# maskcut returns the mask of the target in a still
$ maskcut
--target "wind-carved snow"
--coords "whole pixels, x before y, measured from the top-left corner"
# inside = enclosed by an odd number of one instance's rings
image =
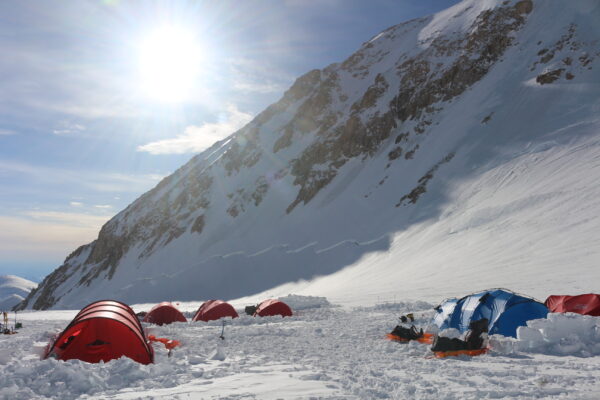
[[[600,99],[598,8],[593,0],[580,0],[576,6],[547,1],[466,0],[441,13],[394,26],[375,36],[345,61],[303,74],[281,98],[239,131],[200,154],[106,223],[96,241],[78,249],[21,304],[21,308],[77,308],[99,298],[112,297],[129,303],[174,300],[199,301],[210,298],[231,299],[292,292],[326,297],[351,305],[370,301],[402,291],[409,299],[429,301],[501,285],[544,298],[552,292],[592,291],[600,273],[597,268],[599,189],[598,140]]]

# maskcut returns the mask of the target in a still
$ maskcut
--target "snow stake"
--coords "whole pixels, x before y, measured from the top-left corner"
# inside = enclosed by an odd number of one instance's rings
[[[220,336],[219,337],[220,339],[225,340],[224,333],[225,324],[225,320],[222,320],[222,331]]]

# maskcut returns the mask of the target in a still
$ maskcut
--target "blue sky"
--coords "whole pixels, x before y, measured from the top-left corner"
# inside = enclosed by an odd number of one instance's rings
[[[61,264],[65,257],[78,246],[94,240],[102,224],[201,150],[240,127],[267,106],[278,99],[297,77],[310,70],[344,60],[370,38],[388,27],[407,20],[436,12],[455,4],[457,0],[321,0],[117,1],[56,1],[8,0],[0,3],[0,194],[0,274],[14,274],[38,281]],[[160,64],[161,55],[149,62],[141,55],[149,42],[155,40],[165,26],[182,30],[195,45],[181,51],[200,55],[187,64],[192,70],[179,99],[167,101],[144,85],[140,77],[148,72],[149,64]]]

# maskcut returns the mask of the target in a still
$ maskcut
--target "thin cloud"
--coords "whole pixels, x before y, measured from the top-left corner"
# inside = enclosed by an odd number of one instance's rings
[[[81,202],[74,201],[70,202],[70,205],[74,207],[82,207],[83,205],[83,203]]]
[[[29,218],[31,221],[35,221],[43,223],[50,223],[73,227],[86,227],[99,228],[113,216],[111,215],[94,215],[83,213],[76,213],[68,212],[35,210],[33,211],[23,212],[22,215]]]
[[[245,58],[236,58],[228,60],[228,62],[233,79],[233,85],[234,89],[247,93],[253,92],[263,94],[282,92],[286,90],[293,81],[293,76],[278,70],[271,68],[266,68],[264,63]]]
[[[80,170],[76,171],[72,170],[39,166],[22,163],[0,161],[0,175],[8,176],[13,175],[25,175],[29,179],[33,179],[39,182],[51,182],[74,185],[72,187],[83,187],[101,192],[141,193],[148,190],[161,180],[165,176],[157,174],[144,174],[136,175],[132,174],[110,173],[99,173],[92,171]]]
[[[61,136],[77,134],[86,130],[86,127],[80,124],[68,122],[69,121],[64,121],[59,124],[59,127],[53,130],[53,134]]]
[[[110,205],[94,205],[95,208],[100,209],[110,209],[113,207]]]
[[[190,126],[185,129],[184,133],[172,138],[149,143],[138,147],[137,151],[150,153],[155,155],[160,154],[173,154],[196,153],[204,150],[216,142],[230,135],[244,126],[254,117],[250,114],[239,111],[235,105],[231,105],[227,107],[228,115],[226,120],[215,123],[206,123],[200,126]]]
[[[79,246],[91,242],[96,238],[101,227],[110,217],[106,216],[95,216],[79,213],[66,213],[37,211],[17,217],[0,216],[0,257],[8,259],[21,256],[26,252],[29,256],[58,257],[64,257]]]
[[[0,136],[5,136],[12,135],[16,134],[16,132],[11,130],[5,129],[1,129],[0,127]]]
[[[259,82],[241,81],[236,81],[233,86],[236,90],[244,92],[252,92],[264,94],[282,92],[286,89],[283,85],[267,82],[263,83]]]

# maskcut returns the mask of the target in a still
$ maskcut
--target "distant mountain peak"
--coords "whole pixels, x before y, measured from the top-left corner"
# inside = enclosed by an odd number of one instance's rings
[[[0,275],[0,310],[6,311],[10,310],[24,299],[31,291],[37,287],[36,283],[14,275]]]

